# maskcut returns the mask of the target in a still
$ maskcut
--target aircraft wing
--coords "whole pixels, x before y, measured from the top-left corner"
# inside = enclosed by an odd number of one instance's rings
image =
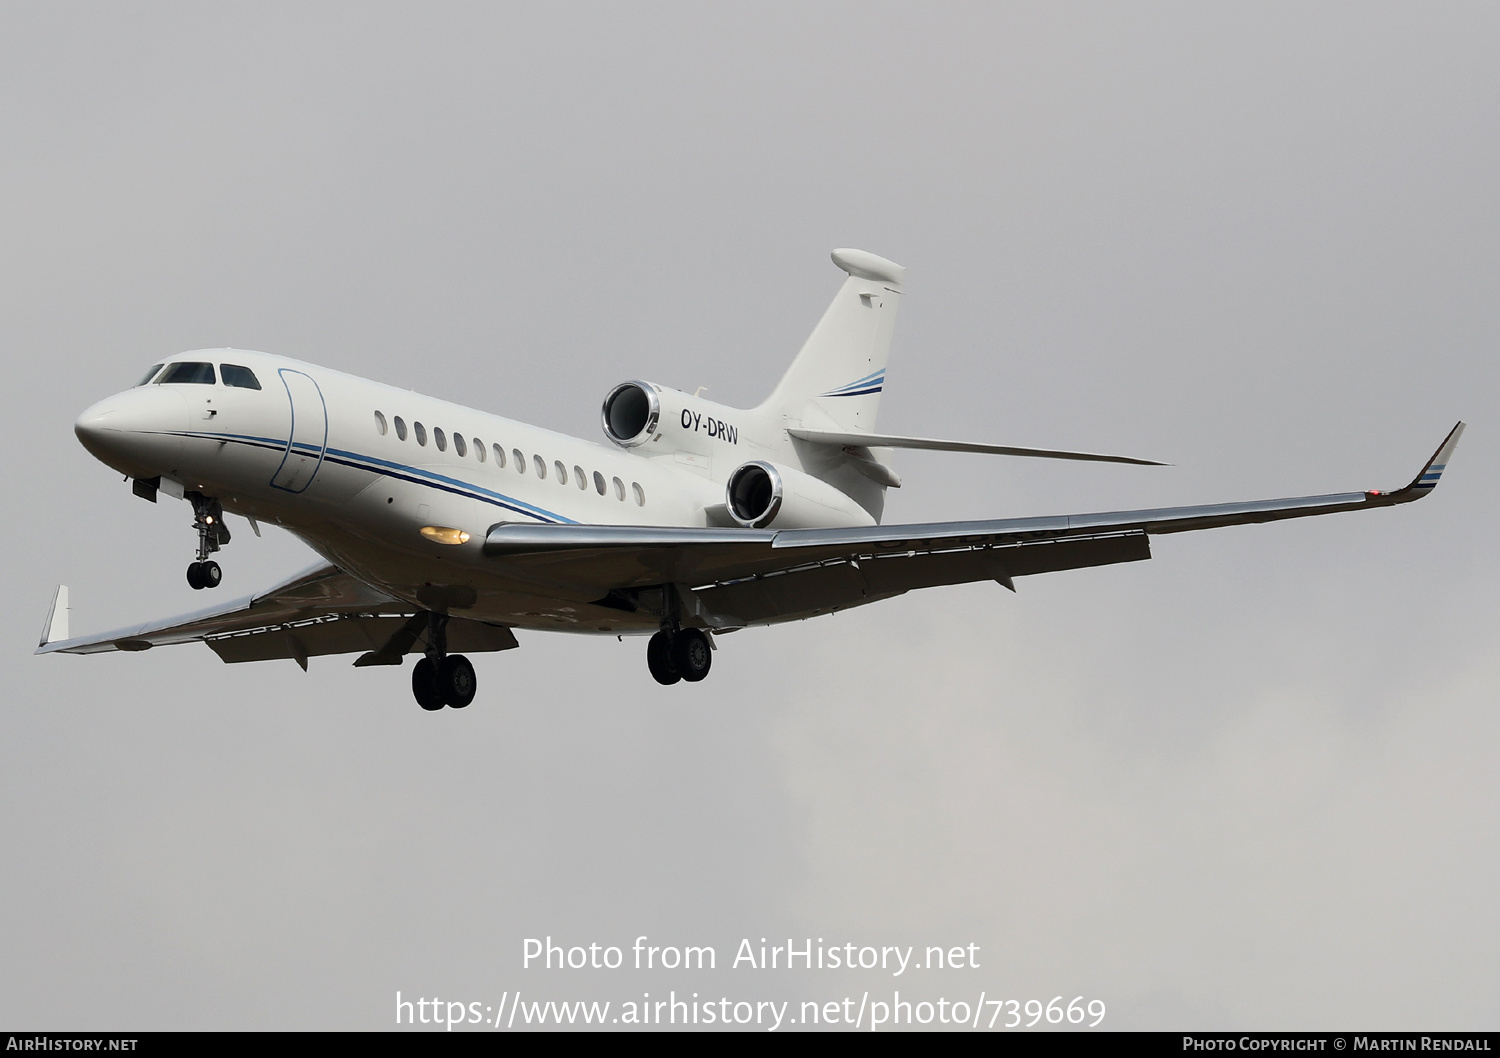
[[[66,587],[59,588],[42,641],[35,653],[94,653],[118,650],[143,651],[153,647],[195,641],[205,641],[226,663],[281,658],[296,660],[305,670],[308,657],[362,651],[368,652],[359,661],[366,664],[399,664],[402,655],[418,647],[420,631],[412,627],[412,635],[395,638],[412,624],[414,608],[322,562],[264,591],[184,615],[83,638],[66,638]],[[509,629],[452,618],[447,631],[450,647],[471,652],[504,649],[518,645]]]
[[[1063,516],[828,529],[764,530],[567,525],[497,524],[487,534],[484,551],[519,579],[596,592],[607,604],[629,608],[635,590],[663,584],[680,584],[682,605],[708,627],[728,628],[818,614],[900,594],[916,588],[991,579],[1013,589],[1013,578],[1032,574],[1150,558],[1150,535],[1392,506],[1421,498],[1435,487],[1465,427],[1460,421],[1410,485],[1395,491],[1368,491],[1260,501]]]

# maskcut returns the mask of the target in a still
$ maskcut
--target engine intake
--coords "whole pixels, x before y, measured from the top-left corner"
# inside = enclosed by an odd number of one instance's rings
[[[605,434],[614,443],[625,448],[636,447],[651,439],[660,418],[660,401],[655,387],[643,381],[628,381],[616,386],[606,397],[602,406],[602,423]]]
[[[774,520],[781,508],[784,496],[783,480],[774,465],[763,461],[752,461],[737,468],[728,479],[726,490],[726,507],[732,518],[741,526],[747,528],[765,528]]]

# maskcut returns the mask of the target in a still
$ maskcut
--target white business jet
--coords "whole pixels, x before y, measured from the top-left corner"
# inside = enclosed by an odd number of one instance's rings
[[[150,367],[137,386],[93,405],[75,423],[76,434],[91,454],[132,480],[134,495],[153,502],[163,495],[191,503],[199,544],[186,578],[195,589],[217,588],[223,574],[211,556],[231,541],[224,513],[283,526],[313,548],[324,561],[264,592],[180,617],[70,640],[67,588],[58,588],[38,652],[91,653],[201,641],[230,663],[358,653],[355,665],[397,665],[418,652],[411,685],[426,710],[467,707],[477,688],[469,653],[514,648],[514,629],[649,635],[646,663],[660,684],[700,681],[710,672],[712,637],[749,626],[808,618],[938,585],[993,579],[1013,591],[1017,576],[1150,558],[1151,535],[1387,506],[1422,498],[1435,486],[1464,428],[1459,422],[1415,479],[1403,489],[1129,512],[882,526],[885,490],[900,486],[889,453],[901,448],[1144,464],[1146,459],[879,434],[874,428],[905,269],[868,252],[844,249],[831,256],[848,277],[786,374],[762,405],[742,411],[648,381],[623,381],[602,402],[603,446],[285,357],[227,349],[184,353]]]

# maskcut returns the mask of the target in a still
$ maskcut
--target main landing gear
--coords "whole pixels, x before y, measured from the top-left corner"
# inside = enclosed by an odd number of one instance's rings
[[[680,680],[697,683],[707,677],[712,661],[712,650],[706,634],[697,628],[686,628],[673,631],[664,628],[651,637],[647,650],[647,663],[653,677],[663,685],[675,684]]]
[[[198,534],[197,560],[187,568],[187,581],[194,590],[217,587],[222,579],[222,572],[217,562],[209,560],[208,556],[230,541],[230,532],[224,523],[222,508],[218,500],[190,490],[184,496],[191,501],[194,509],[194,526]]]
[[[447,614],[430,612],[426,655],[416,663],[412,675],[413,696],[424,710],[436,711],[446,707],[461,709],[471,704],[477,690],[477,678],[471,662],[463,655],[446,653],[446,632]]]

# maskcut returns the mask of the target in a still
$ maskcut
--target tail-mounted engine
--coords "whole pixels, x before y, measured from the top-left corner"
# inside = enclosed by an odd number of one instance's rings
[[[726,490],[726,506],[731,518],[744,528],[764,528],[770,525],[780,511],[785,497],[783,479],[773,463],[755,461],[740,466],[729,477]]]
[[[875,524],[873,517],[847,495],[827,483],[795,469],[758,460],[744,463],[733,471],[727,480],[725,506],[730,518],[744,528],[798,528],[868,526]]]
[[[639,381],[627,381],[616,386],[605,398],[602,408],[602,423],[605,434],[617,445],[627,448],[635,447],[651,439],[660,420],[661,402],[657,388],[650,383]]]
[[[602,408],[602,423],[605,434],[614,444],[630,449],[651,442],[663,442],[649,453],[674,452],[696,453],[705,457],[696,465],[708,467],[710,453],[717,457],[728,456],[730,465],[736,465],[742,430],[751,429],[753,413],[733,408],[670,388],[639,380],[631,380],[615,386],[605,398]]]

